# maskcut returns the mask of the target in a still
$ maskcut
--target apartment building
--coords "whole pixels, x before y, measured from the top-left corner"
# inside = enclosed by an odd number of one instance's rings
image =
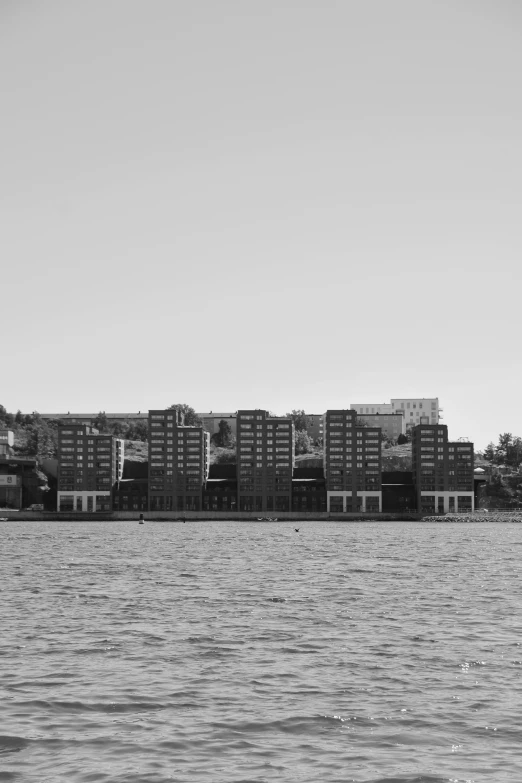
[[[380,430],[376,428],[357,426],[357,412],[353,410],[328,410],[324,416],[325,447],[324,452],[324,467],[326,482],[327,511],[336,512],[382,512],[381,469],[381,443]]]
[[[474,511],[474,449],[472,443],[465,441],[448,442],[448,426],[428,423],[427,416],[424,421],[412,429],[412,456],[413,478],[417,500],[417,510],[423,513],[437,513]]]
[[[202,493],[208,477],[210,446],[210,435],[201,427],[184,426],[179,413],[175,410],[149,410],[149,503],[151,511],[200,511],[202,507]]]
[[[101,434],[95,429],[87,425],[77,425],[66,424],[58,426],[58,481],[57,506],[59,511],[107,512],[112,510],[112,496],[115,483],[122,478],[124,457],[124,441],[109,435]]]
[[[401,413],[404,417],[406,431],[419,424],[421,417],[428,417],[431,424],[437,424],[440,419],[440,414],[442,410],[439,406],[439,402],[438,398],[391,398],[392,413]]]
[[[270,417],[266,410],[239,410],[237,414],[237,470],[239,511],[274,512],[291,510],[292,475],[294,463],[294,426],[291,418]]]
[[[405,421],[404,416],[400,413],[395,414],[387,413],[378,413],[376,414],[358,414],[357,419],[363,425],[380,429],[383,435],[392,440],[397,440],[400,434],[405,434]]]

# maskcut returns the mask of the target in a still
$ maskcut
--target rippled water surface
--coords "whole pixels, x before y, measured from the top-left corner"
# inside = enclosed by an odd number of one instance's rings
[[[292,523],[52,523],[0,523],[0,781],[46,782],[135,781],[213,781],[330,781],[438,783],[444,781],[522,781],[522,607],[520,569],[522,525],[389,523],[301,523],[296,533]]]

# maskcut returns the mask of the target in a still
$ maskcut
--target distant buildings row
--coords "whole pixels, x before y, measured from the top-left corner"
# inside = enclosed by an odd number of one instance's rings
[[[149,435],[149,460],[144,464],[124,462],[124,442],[113,436],[100,433],[89,424],[69,420],[58,425],[57,509],[66,512],[109,512],[115,510],[174,512],[208,511],[247,512],[270,515],[288,511],[345,513],[356,512],[416,511],[427,513],[474,510],[475,482],[473,444],[465,441],[449,442],[447,426],[439,423],[438,400],[434,409],[422,399],[423,408],[408,408],[406,399],[399,410],[412,413],[412,473],[382,473],[382,426],[367,426],[365,418],[393,416],[405,420],[403,413],[390,413],[360,410],[369,406],[356,405],[348,409],[328,410],[316,425],[323,441],[324,459],[295,464],[294,425],[290,417],[276,417],[263,410],[240,410],[234,414],[205,414],[204,427],[185,426],[181,412],[170,409],[147,412]],[[19,462],[13,456],[12,433],[0,430],[0,505],[23,503]],[[236,465],[210,465],[210,424],[226,419],[236,434]]]
[[[400,434],[404,434],[414,426],[420,423],[421,417],[428,418],[431,425],[439,423],[442,411],[438,398],[392,398],[389,403],[378,404],[372,403],[363,404],[359,403],[350,405],[350,409],[355,411],[360,422],[369,426],[379,427],[385,436],[391,439],[397,439]],[[230,426],[232,434],[237,435],[237,412],[218,412],[210,411],[197,413],[203,424],[203,428],[212,436],[218,432],[220,423],[223,419]],[[40,414],[43,419],[93,426],[98,414],[94,413],[48,413]],[[307,432],[315,442],[324,436],[323,427],[324,414],[307,414]],[[149,413],[140,411],[136,413],[105,413],[108,423],[147,421]]]

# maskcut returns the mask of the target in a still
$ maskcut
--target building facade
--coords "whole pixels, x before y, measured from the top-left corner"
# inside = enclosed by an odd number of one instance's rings
[[[422,513],[440,513],[474,511],[474,453],[473,444],[465,441],[449,442],[447,426],[429,423],[425,422],[415,426],[412,431],[412,456],[413,478],[417,500],[417,510]]]
[[[421,418],[428,417],[430,424],[437,424],[440,419],[440,414],[442,410],[439,406],[439,402],[438,398],[391,398],[392,413],[403,414],[405,422],[405,430],[408,431],[413,427],[420,423]]]
[[[115,485],[122,478],[124,457],[124,441],[109,435],[100,433],[95,429],[86,425],[63,424],[58,427],[58,477],[57,506],[59,511],[98,512],[106,512],[112,510],[112,498]]]
[[[202,507],[202,494],[208,478],[210,447],[210,435],[201,427],[183,426],[179,413],[175,410],[149,410],[149,505],[151,511],[200,511]]]
[[[235,464],[215,464],[210,466],[209,477],[203,495],[203,511],[237,512],[237,472]]]
[[[381,403],[383,404],[369,403],[364,404],[359,403],[355,404],[351,404],[350,409],[356,411],[360,415],[392,414],[394,412],[391,403]]]
[[[324,417],[325,446],[324,451],[324,467],[326,483],[327,511],[336,512],[382,512],[381,469],[381,444],[380,429],[357,426],[357,412],[353,410],[328,410]]]
[[[237,474],[239,511],[274,512],[291,510],[292,475],[294,464],[294,426],[291,418],[270,417],[266,410],[240,410],[237,414]]]

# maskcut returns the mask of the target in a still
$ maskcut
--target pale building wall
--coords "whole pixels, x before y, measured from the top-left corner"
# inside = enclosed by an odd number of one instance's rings
[[[96,509],[96,496],[111,497],[111,491],[98,491],[73,491],[57,492],[57,509],[60,510],[62,496],[68,498],[72,496],[74,499],[74,510],[87,511],[87,498],[91,496],[93,504],[93,513]],[[81,501],[81,508],[77,508],[77,501],[78,497]]]
[[[382,491],[357,491],[356,496],[362,499],[362,507],[361,512],[366,513],[366,499],[370,497],[379,499],[379,512],[382,512]],[[327,512],[330,512],[330,504],[331,498],[343,498],[343,512],[346,512],[346,505],[347,499],[352,500],[352,491],[327,491]]]
[[[392,413],[403,412],[405,420],[405,428],[410,429],[411,427],[421,423],[421,416],[429,416],[429,424],[438,424],[440,417],[439,398],[391,398]]]
[[[444,513],[454,512],[459,513],[459,507],[458,498],[461,497],[471,498],[471,511],[474,511],[474,492],[466,491],[433,491],[425,490],[420,492],[421,497],[435,497],[435,512],[438,508],[439,497],[444,501]],[[450,508],[450,499],[453,498],[454,507]]]
[[[372,415],[373,414],[389,414],[393,413],[392,407],[391,403],[385,404],[366,403],[364,404],[359,403],[355,404],[351,404],[350,409],[355,411],[360,414]]]

